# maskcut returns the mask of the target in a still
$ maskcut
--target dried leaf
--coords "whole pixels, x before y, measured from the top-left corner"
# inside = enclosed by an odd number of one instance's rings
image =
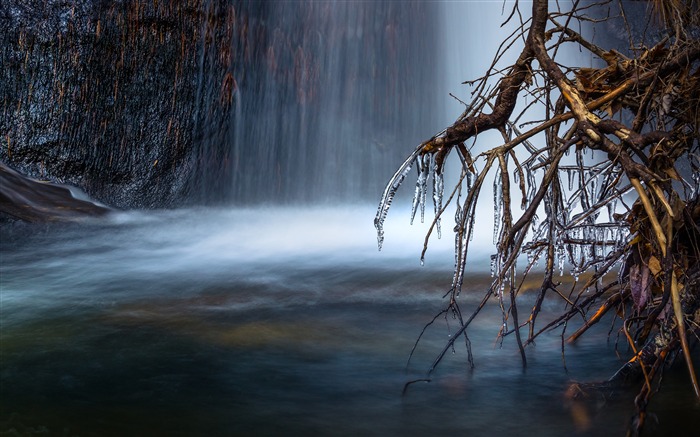
[[[635,264],[630,269],[630,275],[629,273],[631,295],[633,300],[634,306],[637,310],[642,310],[650,299],[650,286],[649,277],[650,269],[646,265],[640,264]]]
[[[655,277],[659,276],[658,275],[662,270],[661,265],[659,261],[655,256],[651,256],[649,260],[647,265],[649,269],[654,276]]]

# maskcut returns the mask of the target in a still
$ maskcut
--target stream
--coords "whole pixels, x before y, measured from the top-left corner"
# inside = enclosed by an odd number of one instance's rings
[[[70,224],[1,226],[0,279],[1,364],[0,431],[3,435],[59,435],[64,436],[397,435],[623,435],[633,408],[634,386],[609,396],[593,395],[577,407],[563,395],[571,381],[605,381],[621,364],[628,351],[622,343],[615,354],[615,334],[607,341],[608,322],[566,350],[566,369],[562,361],[559,331],[543,335],[528,352],[528,367],[523,369],[514,339],[508,336],[501,346],[494,342],[501,317],[497,303],[488,306],[469,330],[476,367],[470,372],[463,343],[445,358],[428,382],[413,383],[402,397],[405,382],[422,378],[455,327],[455,320],[438,319],[426,332],[407,368],[407,358],[424,325],[442,308],[452,273],[451,237],[432,243],[423,267],[418,263],[424,228],[407,226],[407,216],[397,210],[389,219],[384,250],[378,253],[372,221],[373,206],[338,207],[198,208],[163,211],[116,213],[102,219]],[[649,410],[663,427],[673,423],[674,435],[691,435],[700,423],[683,367],[667,374],[663,391],[654,398]],[[488,266],[476,262],[461,297],[464,313],[476,305],[489,285]],[[557,300],[546,301],[542,321],[564,307]]]

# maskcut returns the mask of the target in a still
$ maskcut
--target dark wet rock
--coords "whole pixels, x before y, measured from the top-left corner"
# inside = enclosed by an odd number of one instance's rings
[[[70,221],[92,216],[101,216],[106,214],[111,210],[90,201],[76,198],[69,188],[45,182],[37,181],[23,176],[0,162],[0,218],[4,215],[25,221],[33,222]]]

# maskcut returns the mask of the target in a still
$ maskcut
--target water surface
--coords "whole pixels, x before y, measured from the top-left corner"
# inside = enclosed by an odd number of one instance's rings
[[[544,335],[528,353],[530,366],[523,372],[515,344],[509,339],[500,348],[493,344],[501,318],[497,305],[489,306],[470,331],[477,368],[469,372],[463,346],[448,356],[429,383],[416,383],[402,396],[404,383],[422,377],[455,326],[452,320],[439,320],[426,334],[408,369],[405,360],[424,324],[441,309],[451,278],[451,237],[436,243],[421,268],[422,229],[407,227],[407,216],[397,211],[387,226],[385,249],[377,253],[370,207],[355,206],[342,208],[196,209],[116,214],[108,218],[80,224],[12,225],[1,227],[1,300],[0,431],[16,430],[20,435],[145,436],[312,435],[573,435],[622,435],[631,413],[634,390],[619,392],[614,396],[593,395],[580,409],[564,398],[569,381],[602,381],[621,365],[612,344],[605,341],[609,324],[567,351],[567,368],[563,367],[559,334]],[[677,435],[689,435],[698,425],[698,407],[682,371],[668,375],[668,384],[649,408],[663,427],[671,425]],[[462,297],[465,311],[475,305],[488,285],[487,264],[476,258]],[[559,302],[549,301],[543,318],[562,308]]]

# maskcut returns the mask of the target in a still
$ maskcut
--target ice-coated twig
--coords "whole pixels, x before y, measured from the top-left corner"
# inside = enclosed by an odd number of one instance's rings
[[[382,249],[384,234],[383,226],[392,202],[398,189],[410,171],[414,163],[419,156],[423,147],[422,143],[407,157],[392,177],[387,184],[381,197],[378,209],[374,221],[374,225],[377,231],[378,249]]]

